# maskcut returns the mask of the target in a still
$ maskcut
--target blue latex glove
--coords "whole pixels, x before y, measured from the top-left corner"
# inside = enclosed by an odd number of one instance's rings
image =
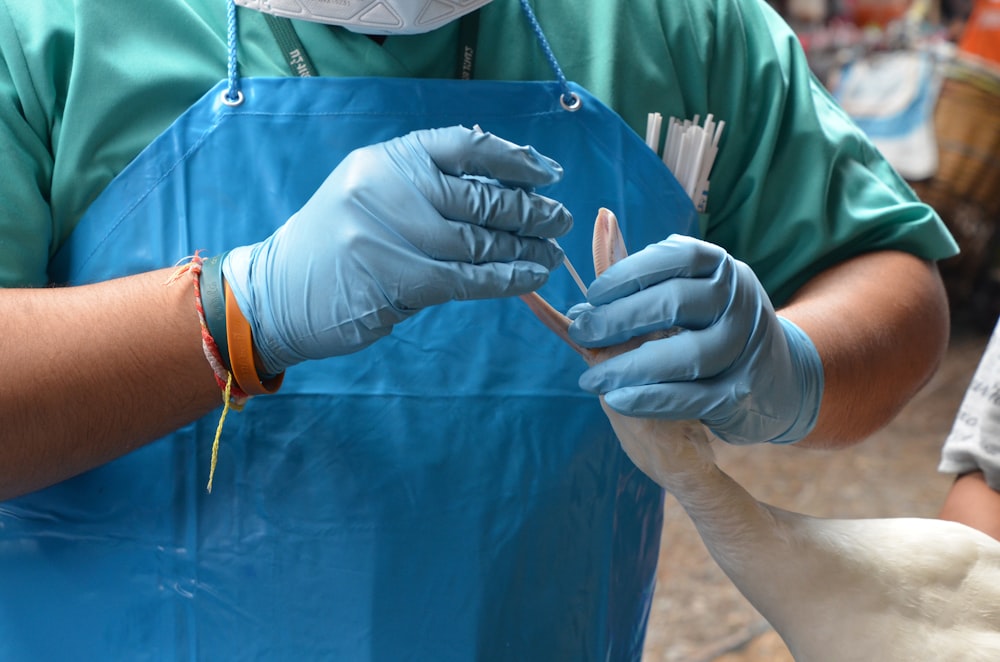
[[[776,316],[767,294],[751,269],[718,246],[676,234],[617,263],[596,279],[588,292],[588,302],[571,310],[570,337],[584,347],[612,346],[633,337],[679,327],[677,334],[652,340],[587,370],[580,379],[582,389],[602,394],[610,407],[628,416],[702,420],[717,436],[731,443],[796,442],[808,434],[815,424],[823,389],[823,368],[817,351],[807,335],[788,320]]]
[[[429,306],[451,301],[524,294],[540,287],[563,258],[561,250],[550,240],[570,230],[573,218],[560,203],[532,192],[533,187],[553,184],[562,177],[560,165],[531,148],[515,145],[492,135],[459,127],[418,132],[353,151],[341,162],[308,202],[269,238],[257,244],[234,249],[224,256],[222,272],[250,326],[264,373],[273,375],[298,362],[354,352],[389,334],[393,326]]]

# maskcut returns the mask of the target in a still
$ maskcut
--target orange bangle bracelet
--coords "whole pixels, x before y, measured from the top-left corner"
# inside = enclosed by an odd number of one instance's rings
[[[226,334],[229,347],[229,358],[233,376],[239,388],[248,395],[262,395],[275,393],[282,384],[284,372],[264,381],[259,378],[255,362],[251,327],[239,308],[228,283],[224,284],[226,303]]]

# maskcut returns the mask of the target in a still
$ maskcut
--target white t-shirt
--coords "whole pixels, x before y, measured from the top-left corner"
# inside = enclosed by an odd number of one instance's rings
[[[989,341],[960,407],[951,431],[944,444],[939,472],[959,474],[977,470],[982,471],[988,484],[995,490],[1000,490],[1000,324],[997,325]]]

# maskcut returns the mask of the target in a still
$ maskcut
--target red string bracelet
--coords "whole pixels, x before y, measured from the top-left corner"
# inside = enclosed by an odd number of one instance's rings
[[[192,256],[189,262],[179,267],[164,284],[170,285],[186,273],[191,273],[193,277],[196,310],[198,314],[201,330],[203,352],[212,368],[215,379],[222,392],[223,398],[223,409],[213,442],[210,472],[206,491],[211,492],[216,465],[221,434],[226,417],[230,408],[240,412],[250,396],[239,387],[232,375],[224,366],[218,346],[209,331],[205,316],[200,287],[200,275],[203,261],[198,251]]]

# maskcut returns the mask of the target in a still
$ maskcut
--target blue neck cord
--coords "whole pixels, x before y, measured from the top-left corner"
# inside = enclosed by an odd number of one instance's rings
[[[567,80],[530,5],[528,0],[520,0],[520,4],[546,58],[553,70],[563,92],[561,101],[565,104],[572,104],[575,98],[570,88]],[[228,89],[226,93],[226,99],[232,102],[236,102],[240,96],[237,53],[237,16],[235,0],[227,0],[228,24],[227,30],[228,34],[227,42],[228,52]]]
[[[569,86],[568,82],[528,1],[529,0],[520,0],[524,13],[532,29],[536,36],[545,56],[553,70],[563,91],[562,98],[564,105],[568,103],[572,104],[575,98]]]
[[[227,0],[228,22],[227,34],[228,60],[228,89],[226,93],[225,98],[232,102],[236,102],[240,96],[237,55],[237,17],[236,6],[234,0]]]

